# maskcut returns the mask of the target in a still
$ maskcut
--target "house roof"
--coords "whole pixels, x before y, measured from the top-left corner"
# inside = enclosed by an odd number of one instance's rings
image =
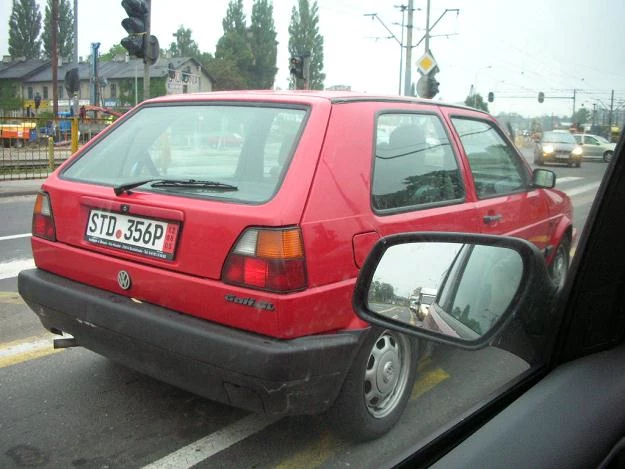
[[[36,73],[47,68],[50,68],[50,60],[34,59],[27,59],[25,60],[17,60],[4,64],[6,67],[0,69],[0,79],[14,79],[23,80]]]
[[[98,73],[99,77],[109,79],[124,79],[133,78],[137,76],[142,79],[143,75],[144,64],[142,59],[130,59],[128,62],[124,61],[115,61],[99,62]],[[155,65],[150,66],[150,77],[153,78],[165,77],[168,73],[168,66],[171,62],[175,69],[179,69],[183,66],[190,63],[196,66],[200,66],[204,74],[214,81],[211,77],[196,59],[190,57],[163,59],[162,57]],[[47,67],[33,73],[22,81],[31,83],[40,82],[52,82],[52,69],[47,61]],[[79,76],[81,80],[87,80],[90,75],[91,64],[87,63],[79,63]],[[72,68],[73,64],[64,64],[58,67],[58,79],[63,80],[66,72]],[[0,78],[5,78],[2,74],[0,70]]]

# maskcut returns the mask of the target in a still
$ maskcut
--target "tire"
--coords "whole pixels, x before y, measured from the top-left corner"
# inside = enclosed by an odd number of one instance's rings
[[[575,167],[578,168],[582,167],[581,166],[581,161],[579,161],[575,163]]]
[[[570,259],[570,241],[568,237],[564,237],[559,244],[557,248],[551,263],[548,268],[549,274],[552,280],[558,285],[558,289],[561,289],[566,281]]]
[[[334,428],[346,438],[352,441],[369,441],[384,435],[397,423],[405,408],[412,391],[416,375],[418,356],[418,342],[398,332],[372,327],[369,332],[348,373],[339,395],[330,413]]]
[[[603,158],[604,162],[609,163],[611,160],[613,156],[613,152],[611,151],[606,151],[603,156]]]
[[[543,166],[544,164],[544,160],[540,157],[535,154],[534,157],[534,164],[539,166]]]

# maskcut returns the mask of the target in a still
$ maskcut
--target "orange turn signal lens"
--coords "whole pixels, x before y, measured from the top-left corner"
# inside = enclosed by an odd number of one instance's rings
[[[303,252],[302,239],[299,229],[291,229],[287,230],[259,230],[256,249],[256,255],[261,258],[272,259],[286,259],[303,258]]]

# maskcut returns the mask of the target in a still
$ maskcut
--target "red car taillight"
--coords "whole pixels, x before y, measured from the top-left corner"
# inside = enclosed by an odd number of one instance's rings
[[[269,229],[253,228],[244,232],[226,260],[224,266],[222,278],[224,282],[275,292],[289,292],[305,289],[307,285],[305,260],[301,233],[298,228],[276,229]]]
[[[55,225],[50,202],[48,194],[44,192],[39,192],[36,198],[33,212],[32,227],[32,235],[54,241],[56,241]]]

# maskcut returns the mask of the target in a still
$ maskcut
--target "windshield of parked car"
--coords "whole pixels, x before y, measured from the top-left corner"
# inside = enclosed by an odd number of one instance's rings
[[[542,143],[557,143],[576,144],[576,141],[572,134],[565,132],[545,132],[542,139]]]
[[[215,198],[257,203],[267,201],[275,192],[288,165],[306,116],[306,109],[298,109],[252,105],[208,103],[204,105],[163,105],[144,108],[129,116],[126,122],[95,143],[63,172],[63,177],[78,181],[121,186],[145,180],[209,181],[220,184],[141,184],[141,190],[153,190],[170,194]],[[236,187],[237,191],[223,191],[225,186]]]

